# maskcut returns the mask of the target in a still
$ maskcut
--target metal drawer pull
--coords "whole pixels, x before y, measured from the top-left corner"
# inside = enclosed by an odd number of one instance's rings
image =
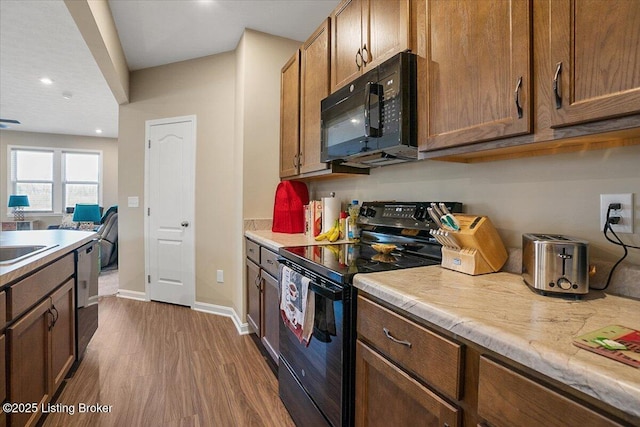
[[[383,327],[383,331],[387,338],[398,344],[405,345],[411,348],[412,345],[411,342],[404,340],[399,340],[391,335],[391,334],[387,328]]]
[[[274,261],[270,259],[268,259],[265,261],[269,264],[273,265],[274,263]]]

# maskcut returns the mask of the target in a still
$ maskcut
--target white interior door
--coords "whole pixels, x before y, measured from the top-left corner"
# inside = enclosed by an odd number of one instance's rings
[[[146,222],[147,296],[153,300],[189,306],[193,306],[195,295],[195,226],[194,222],[195,180],[195,116],[170,119],[147,121],[146,126],[147,143],[146,166]]]

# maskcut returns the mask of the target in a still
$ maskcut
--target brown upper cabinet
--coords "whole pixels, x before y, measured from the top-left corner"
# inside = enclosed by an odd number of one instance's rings
[[[281,87],[280,142],[280,178],[295,176],[299,173],[299,122],[300,100],[299,86],[300,76],[300,52],[298,49],[295,53],[283,67],[281,71]]]
[[[329,95],[330,79],[330,21],[328,17],[323,23],[310,37],[301,48],[301,85],[300,116],[300,173],[306,173],[327,169],[327,163],[321,162],[321,101]]]
[[[605,118],[627,115],[640,112],[640,2],[635,0],[555,0],[549,3],[550,35],[548,70],[548,79],[540,84],[547,84],[553,92],[551,115],[551,128],[599,120]]]
[[[332,29],[331,72],[331,91],[335,91],[363,73],[397,53],[411,48],[410,0],[343,0],[331,15]]]
[[[419,150],[433,150],[527,133],[531,132],[531,27],[530,4],[528,0],[495,1],[491,0],[431,0],[426,3],[425,27],[427,35],[422,41],[418,54],[424,53],[425,58],[422,62],[425,72],[419,74]]]

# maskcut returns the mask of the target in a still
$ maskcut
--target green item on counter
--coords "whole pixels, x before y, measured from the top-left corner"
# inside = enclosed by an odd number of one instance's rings
[[[627,347],[625,345],[613,340],[603,337],[598,337],[592,340],[592,341],[597,344],[598,344],[603,347],[610,350],[627,350]]]

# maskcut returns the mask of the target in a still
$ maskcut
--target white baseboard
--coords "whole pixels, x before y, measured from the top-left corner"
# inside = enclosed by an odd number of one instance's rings
[[[131,299],[141,301],[149,301],[146,296],[145,292],[134,291],[122,289],[119,289],[117,293],[117,297]]]
[[[250,333],[249,328],[247,323],[242,323],[239,317],[233,308],[224,306],[201,302],[195,302],[192,308],[194,310],[213,314],[227,317],[231,318],[237,330],[240,335],[245,335]]]

